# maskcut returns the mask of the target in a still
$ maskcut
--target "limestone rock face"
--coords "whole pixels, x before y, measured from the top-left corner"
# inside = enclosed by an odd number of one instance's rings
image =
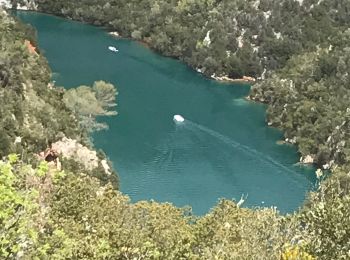
[[[312,155],[308,155],[304,157],[302,157],[300,158],[300,162],[304,164],[313,164],[314,162],[314,157]]]
[[[106,174],[110,175],[111,174],[110,167],[107,162],[107,160],[101,160],[102,167],[103,167]]]
[[[24,5],[22,5],[18,3],[16,9],[19,10],[32,10],[36,11],[38,8],[38,6],[34,0],[25,0],[21,3]],[[0,7],[7,8],[5,9],[10,9],[12,8],[12,4],[10,0],[0,0]]]
[[[295,144],[297,143],[296,138],[297,137],[292,137],[294,138],[286,138],[285,141],[286,143]]]
[[[210,47],[211,43],[210,35],[211,31],[209,30],[206,35],[206,36],[203,41],[203,45],[207,47]]]
[[[88,170],[92,170],[98,167],[100,160],[97,155],[96,151],[90,149],[77,142],[76,140],[64,137],[58,142],[52,144],[51,149],[52,150],[61,155],[65,158],[70,159],[74,159],[79,162],[83,164]],[[111,175],[110,168],[106,160],[102,160],[101,163],[107,175]]]
[[[109,32],[110,35],[116,37],[120,37],[120,34],[116,31],[112,31],[114,32]]]
[[[332,160],[331,161],[323,165],[322,164],[322,168],[325,170],[327,170],[331,169],[335,162],[336,161]]]
[[[0,7],[7,8],[8,9],[12,7],[12,5],[10,1],[11,0],[0,0]]]

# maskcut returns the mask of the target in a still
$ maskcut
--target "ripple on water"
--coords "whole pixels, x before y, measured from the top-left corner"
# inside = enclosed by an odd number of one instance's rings
[[[295,147],[279,146],[275,142],[283,137],[279,131],[265,126],[265,107],[242,99],[248,94],[249,86],[222,84],[204,78],[176,60],[161,57],[137,43],[122,39],[117,40],[107,35],[102,29],[42,14],[17,12],[20,18],[36,27],[38,32],[40,48],[44,51],[52,68],[57,74],[53,75],[56,84],[69,87],[91,83],[96,80],[110,81],[118,86],[118,117],[104,119],[110,126],[109,130],[94,134],[94,145],[104,150],[113,163],[120,176],[121,190],[130,196],[133,201],[152,199],[159,201],[169,201],[178,206],[191,205],[196,214],[205,214],[221,197],[240,199],[242,194],[249,194],[245,206],[261,205],[262,200],[266,206],[275,205],[284,212],[289,212],[297,208],[303,200],[306,191],[310,189],[315,181],[313,170],[292,166],[299,159]],[[175,125],[172,119],[175,114],[181,114],[187,119],[183,125]],[[107,50],[107,46],[117,46],[119,50],[118,55]]]

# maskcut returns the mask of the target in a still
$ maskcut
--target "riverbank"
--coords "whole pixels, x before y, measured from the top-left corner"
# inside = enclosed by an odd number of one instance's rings
[[[230,78],[227,76],[217,76],[214,74],[210,76],[207,75],[203,73],[200,69],[196,69],[187,64],[189,67],[201,74],[205,77],[223,83],[235,83],[246,84],[251,85],[257,83],[256,79],[254,78],[245,76],[240,79],[234,79]],[[115,31],[108,31],[110,29],[107,28],[102,26],[98,26],[106,30],[107,30],[107,33],[112,36],[118,38],[130,39],[131,40],[136,41],[146,47],[152,50],[154,49],[148,43],[144,41],[136,40],[130,37],[126,37],[122,36],[119,32]],[[248,96],[246,99],[250,101],[268,104],[269,103],[265,100],[259,99],[255,99],[249,98],[252,96]],[[307,156],[300,153],[300,156],[299,161],[303,161],[303,156]],[[267,122],[268,126],[271,126],[272,123]],[[327,163],[324,163],[324,165],[329,165],[328,161]],[[283,128],[279,127],[278,128],[283,131]],[[315,159],[313,164],[317,163]],[[58,14],[48,14],[51,15],[56,15]],[[297,145],[295,141],[294,143],[292,144]],[[62,17],[62,15],[58,15],[59,17]],[[174,59],[178,59],[180,58],[176,58]]]
[[[0,113],[0,119],[7,124],[0,124],[0,158],[11,153],[21,154],[21,159],[27,162],[36,163],[38,159],[58,164],[58,170],[78,170],[97,178],[103,183],[111,183],[117,190],[118,186],[118,178],[115,171],[105,171],[110,164],[103,153],[99,153],[92,147],[86,130],[82,128],[77,115],[65,106],[63,98],[64,91],[60,88],[55,88],[51,81],[51,70],[45,57],[33,46],[31,41],[37,43],[36,35],[34,30],[11,16],[9,11],[0,12],[2,22],[3,20],[1,39],[6,48],[1,51],[3,56],[0,81],[1,88],[0,93],[1,103],[4,109]],[[67,150],[61,152],[51,146],[58,141],[68,139],[75,143],[80,148],[84,147],[85,149],[76,149],[76,154],[67,157]],[[95,162],[94,167],[85,167],[86,163],[93,158]],[[87,148],[95,157],[85,157]],[[67,141],[65,145],[68,150],[71,145]]]
[[[248,84],[252,85],[252,84],[256,83],[256,79],[252,77],[248,76],[244,76],[241,78],[231,78],[225,75],[221,76],[216,76],[215,74],[211,75],[206,75],[206,74],[202,72],[202,70],[194,68],[189,65],[191,68],[205,76],[205,77],[213,79],[220,82],[227,83],[235,83]],[[130,37],[126,37],[122,36],[119,32],[115,31],[109,31],[108,34],[114,37],[119,38],[131,39],[137,41],[141,44],[148,48],[153,49],[150,45],[150,44],[145,41],[135,39]],[[17,10],[26,11],[31,11],[36,12],[38,11],[38,7],[35,3],[34,1],[30,1],[29,0],[28,5],[22,6],[19,4],[17,4]],[[13,9],[11,4],[9,0],[1,0],[0,2],[0,6],[2,6],[6,9]],[[62,14],[58,13],[46,13],[46,14],[64,17]],[[174,58],[179,59],[178,57],[174,57]],[[104,25],[100,27],[104,28]]]
[[[253,84],[256,82],[256,79],[252,77],[244,76],[242,78],[234,79],[227,76],[216,76],[215,74],[211,76],[211,78],[221,82],[234,83],[240,83],[252,85]]]
[[[313,99],[313,87],[322,89],[323,97],[334,91],[331,82],[335,80],[346,89],[346,82],[339,77],[333,77],[337,67],[336,63],[346,56],[346,33],[343,28],[348,28],[348,20],[334,18],[334,13],[341,11],[338,6],[326,7],[324,1],[311,5],[305,1],[283,9],[274,0],[267,10],[250,2],[238,9],[233,5],[227,6],[223,1],[208,6],[198,2],[196,8],[192,10],[187,4],[179,8],[172,4],[170,9],[160,6],[152,9],[152,4],[143,6],[132,3],[126,4],[125,0],[115,5],[110,5],[107,0],[94,1],[94,7],[84,2],[79,4],[62,0],[59,5],[54,1],[43,0],[38,3],[40,10],[96,25],[102,25],[111,30],[118,30],[121,35],[143,40],[147,39],[153,50],[170,57],[178,57],[193,69],[200,68],[205,76],[209,78],[213,75],[236,75],[241,78],[245,75],[252,75],[258,79],[251,91],[257,91],[261,99],[265,100],[269,107],[267,117],[282,129],[288,138],[296,136],[300,153],[305,156],[309,154],[316,154],[316,163],[321,165],[332,160],[343,164],[344,158],[348,158],[349,143],[345,143],[346,149],[340,141],[326,143],[327,138],[338,131],[334,127],[342,124],[335,110],[346,112],[346,101],[337,102],[341,97],[320,103]],[[297,73],[285,73],[286,69],[308,68],[311,61],[320,72],[316,74],[307,69],[301,70]],[[325,20],[322,26],[313,13],[315,8],[320,9]],[[315,121],[320,123],[319,127],[309,126],[308,116],[312,114]],[[326,106],[332,107],[335,111],[322,112],[322,115],[316,115],[314,111],[324,111]],[[317,102],[318,109],[310,112],[308,104]],[[223,13],[225,19],[218,20],[211,13]],[[322,117],[329,116],[328,123],[321,123],[322,120],[316,120],[318,116]],[[292,96],[282,86],[296,90]],[[293,81],[298,82],[301,75],[304,79],[302,84],[297,83],[295,89]],[[242,14],[248,17],[249,23],[242,23]],[[322,62],[313,58],[322,52]],[[301,120],[297,119],[300,107],[303,111]],[[285,101],[281,102],[272,102],[275,97]],[[315,46],[324,46],[326,53],[322,48],[316,51]],[[344,127],[341,130],[343,136],[348,136]],[[309,31],[313,32],[318,37],[311,37]],[[274,73],[278,80],[270,79]],[[314,81],[318,86],[308,86]],[[193,15],[187,16],[190,9]],[[340,108],[335,109],[338,104],[342,104]],[[263,26],[257,31],[257,25]],[[285,82],[292,82],[288,87]],[[319,82],[327,82],[326,86]],[[295,16],[289,16],[292,11]],[[299,73],[305,70],[309,73]],[[296,121],[290,123],[291,118]],[[338,96],[334,93],[330,96]],[[92,7],[95,11],[91,12]]]
[[[214,74],[210,76],[205,74],[201,69],[196,68],[192,67],[187,64],[190,67],[207,78],[217,80],[215,81],[226,83],[234,83],[247,84],[251,85],[255,83],[256,83],[256,79],[252,77],[246,76],[244,76],[241,78],[234,79],[229,77],[225,75],[221,76],[217,76]],[[116,38],[121,38],[128,39],[136,41],[147,48],[153,50],[151,46],[145,41],[139,40],[129,37],[124,38],[126,37],[121,36],[119,32],[115,31],[111,31],[107,33]],[[172,57],[178,60],[181,60],[177,57]]]

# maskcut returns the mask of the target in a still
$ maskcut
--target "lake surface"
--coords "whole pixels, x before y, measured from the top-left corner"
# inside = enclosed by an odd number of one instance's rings
[[[25,22],[32,24],[38,31],[39,46],[50,63],[56,85],[62,85],[68,88],[85,84],[91,85],[96,80],[110,81],[118,87],[118,116],[105,119],[110,126],[109,130],[96,133],[93,137],[95,146],[104,150],[112,162],[120,177],[122,191],[134,201],[153,199],[162,202],[171,202],[178,206],[191,205],[195,214],[205,214],[216,204],[219,198],[240,199],[242,195],[247,196],[244,206],[276,206],[282,212],[290,212],[298,208],[303,202],[306,192],[312,188],[315,182],[314,169],[292,166],[299,160],[295,147],[277,145],[276,141],[282,138],[282,132],[265,126],[265,105],[247,102],[243,99],[249,93],[249,86],[225,84],[206,79],[179,61],[161,56],[134,41],[113,38],[100,28],[51,16],[35,13],[18,12],[18,16]],[[186,119],[183,124],[175,124],[173,120],[174,114],[182,114]],[[118,54],[108,50],[108,46],[116,46],[119,50]]]

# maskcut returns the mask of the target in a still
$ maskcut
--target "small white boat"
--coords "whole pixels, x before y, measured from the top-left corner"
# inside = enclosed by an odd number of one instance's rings
[[[185,119],[183,119],[185,118],[180,115],[174,115],[173,119],[175,122],[179,122],[180,123],[184,122]]]
[[[110,51],[117,52],[119,51],[116,47],[112,46],[109,46],[108,48]]]

